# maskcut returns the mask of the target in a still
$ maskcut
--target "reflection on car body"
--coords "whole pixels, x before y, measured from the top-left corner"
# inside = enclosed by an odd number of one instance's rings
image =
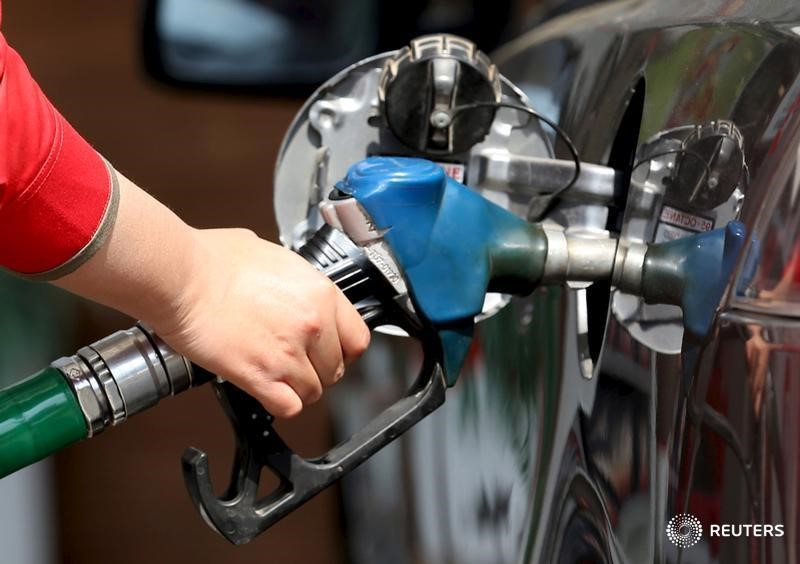
[[[468,365],[443,408],[345,484],[354,561],[494,563],[498,562],[571,563],[588,562],[781,563],[798,562],[800,421],[800,182],[797,163],[800,132],[800,8],[793,2],[652,0],[608,3],[569,15],[521,35],[494,54],[500,70],[529,97],[530,103],[566,129],[578,146],[583,161],[611,166],[629,177],[603,214],[581,202],[562,201],[547,218],[571,232],[605,229],[623,239],[647,242],[685,236],[740,218],[754,240],[727,287],[721,308],[703,338],[684,334],[679,308],[647,305],[603,287],[541,289],[528,299],[517,299],[480,324]],[[664,532],[671,517],[684,513],[694,515],[706,529],[693,547],[678,548]],[[782,524],[783,536],[767,535],[711,536],[711,524]],[[408,351],[389,337],[380,354],[405,363]],[[354,388],[342,390],[339,400],[352,406]]]

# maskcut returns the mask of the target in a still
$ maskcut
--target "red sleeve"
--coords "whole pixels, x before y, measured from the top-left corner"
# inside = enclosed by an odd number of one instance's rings
[[[109,228],[116,210],[116,194],[113,171],[96,151],[75,131],[49,102],[31,76],[23,61],[0,33],[0,265],[22,275],[56,278],[76,268],[98,248]]]

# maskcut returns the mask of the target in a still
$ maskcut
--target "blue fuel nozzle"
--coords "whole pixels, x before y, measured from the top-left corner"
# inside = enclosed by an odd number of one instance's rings
[[[410,294],[418,314],[438,332],[443,347],[445,369],[450,386],[454,383],[471,341],[475,316],[481,312],[486,292],[496,290],[517,294],[530,294],[542,277],[547,253],[546,237],[541,227],[525,221],[446,176],[442,168],[432,162],[413,158],[373,157],[355,164],[335,187],[340,194],[350,196],[358,202],[389,246],[409,286]]]
[[[724,227],[693,236],[649,246],[642,268],[641,281],[641,294],[647,303],[663,303],[681,306],[683,319],[685,329],[696,336],[704,336],[708,331],[746,241],[746,231],[744,225],[737,221],[731,221]]]

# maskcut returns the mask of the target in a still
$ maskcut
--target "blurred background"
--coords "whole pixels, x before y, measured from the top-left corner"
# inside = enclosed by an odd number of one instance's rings
[[[147,75],[143,68],[142,33],[146,4],[135,0],[65,2],[54,0],[3,2],[3,34],[29,65],[31,72],[57,108],[114,166],[197,227],[242,226],[276,241],[271,189],[273,166],[283,133],[316,79],[284,78],[285,85],[259,89],[258,95],[165,86]],[[208,450],[217,483],[225,481],[233,446],[229,425],[208,389],[199,389],[174,398],[87,443],[80,444],[0,482],[0,560],[7,564],[186,562],[280,562],[327,563],[348,562],[337,490],[329,489],[247,546],[234,548],[206,527],[192,506],[183,485],[179,459],[185,447],[192,445]],[[30,374],[54,359],[133,322],[114,312],[73,298],[46,285],[28,283],[0,274],[0,379],[0,384]],[[369,26],[353,57],[400,46],[416,34],[443,29],[463,33],[488,51],[518,30],[582,2],[443,1],[402,3],[407,17],[387,26]],[[281,429],[288,443],[304,454],[321,452],[332,442],[328,405],[324,400]],[[164,73],[164,62],[148,58],[151,71]],[[374,22],[386,21],[387,16],[378,14]]]
[[[85,138],[118,168],[196,227],[242,226],[275,240],[271,195],[273,164],[282,135],[300,104],[299,100],[236,97],[170,89],[148,78],[142,69],[140,32],[142,4],[136,0],[63,2],[52,0],[34,0],[3,3],[3,34],[23,58],[48,97]],[[340,562],[343,550],[336,530],[337,508],[335,491],[326,493],[250,545],[236,549],[215,534],[202,521],[188,499],[181,476],[180,455],[191,444],[208,450],[218,477],[226,477],[233,446],[229,425],[209,389],[198,389],[178,397],[86,443],[71,448],[27,473],[54,480],[42,500],[20,473],[0,482],[0,522],[23,530],[0,540],[0,561],[9,564],[187,562],[263,562],[266,554],[275,562]],[[110,310],[64,296],[48,286],[3,279],[0,295],[3,374],[23,376],[108,333],[132,325],[130,320]],[[318,406],[287,430],[287,440],[297,440],[304,448],[322,450],[329,433],[324,405]]]

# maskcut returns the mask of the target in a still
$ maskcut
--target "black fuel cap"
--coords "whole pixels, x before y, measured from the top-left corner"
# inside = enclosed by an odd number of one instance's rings
[[[384,120],[391,132],[405,145],[418,152],[434,155],[456,154],[467,151],[489,133],[497,109],[492,105],[501,101],[501,87],[499,74],[489,58],[470,41],[453,35],[440,34],[426,36],[416,39],[385,64],[380,82],[379,95]],[[456,117],[452,113],[453,108],[481,104]]]
[[[676,173],[671,181],[673,188],[670,193],[670,202],[692,210],[704,211],[713,209],[727,201],[733,192],[741,183],[744,171],[744,159],[742,135],[732,122],[719,120],[695,128],[683,143],[683,149],[676,159]]]

